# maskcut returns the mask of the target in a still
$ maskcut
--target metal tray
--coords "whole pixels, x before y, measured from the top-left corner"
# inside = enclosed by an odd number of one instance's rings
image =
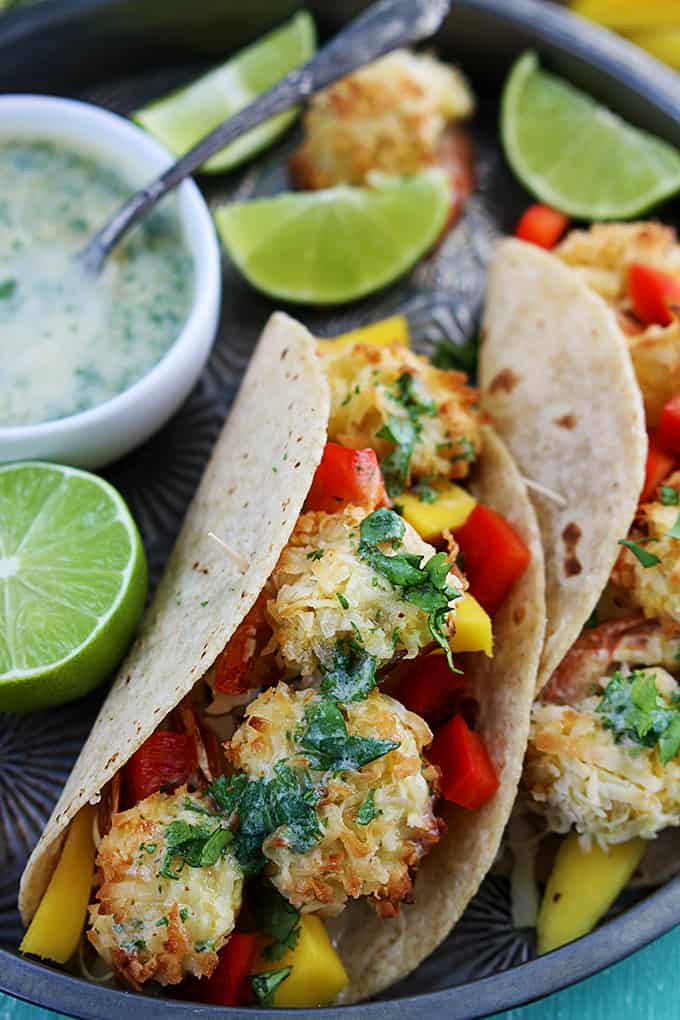
[[[424,351],[441,339],[460,344],[474,332],[485,284],[485,269],[495,238],[512,228],[528,199],[504,163],[497,132],[498,88],[512,60],[528,45],[538,49],[547,63],[636,123],[680,145],[680,90],[677,76],[621,40],[538,0],[456,0],[453,13],[433,44],[440,53],[466,67],[481,102],[472,127],[478,154],[479,187],[463,218],[439,250],[404,279],[375,297],[335,311],[290,308],[317,333],[327,336],[398,310],[408,315],[417,346]],[[83,97],[125,114],[261,34],[298,8],[297,0],[253,0],[248,5],[212,0],[50,0],[0,17],[0,91],[36,91]],[[345,1016],[418,1020],[444,1013],[449,1020],[471,1020],[548,994],[613,963],[669,930],[680,917],[680,881],[671,881],[643,897],[628,896],[611,919],[592,934],[544,958],[533,959],[533,933],[513,929],[507,880],[489,876],[451,936],[416,972],[370,1004],[340,1009],[277,1012],[283,1020]],[[63,708],[28,716],[0,716],[0,989],[37,1004],[88,1020],[143,1020],[162,1016],[217,1017],[218,1008],[155,999],[93,985],[17,955],[20,926],[16,908],[18,878],[90,726],[102,695]],[[227,263],[220,335],[203,377],[176,418],[151,441],[106,473],[129,500],[143,535],[155,583],[271,304],[252,290]],[[295,132],[245,170],[204,182],[209,200],[266,194],[286,187],[285,158],[296,145]],[[333,31],[365,5],[361,0],[332,3],[309,0],[322,34]],[[220,1015],[257,1017],[259,1010],[220,1009]]]

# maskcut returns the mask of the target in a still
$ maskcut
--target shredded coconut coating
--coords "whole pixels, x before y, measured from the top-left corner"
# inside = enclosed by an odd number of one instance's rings
[[[243,873],[231,853],[223,854],[214,865],[196,868],[185,865],[177,880],[159,876],[167,848],[165,830],[171,822],[181,820],[195,826],[202,816],[183,807],[187,791],[183,788],[172,794],[154,794],[127,811],[113,816],[111,832],[102,839],[97,858],[102,880],[97,895],[99,902],[90,906],[88,939],[107,963],[132,986],[138,988],[151,979],[163,985],[178,984],[186,975],[209,976],[218,964],[218,953],[233,930],[241,902]],[[201,801],[198,796],[192,794],[192,801]]]
[[[306,853],[295,853],[288,845],[283,831],[278,829],[264,842],[263,851],[269,862],[267,872],[274,885],[298,910],[327,917],[340,913],[349,898],[368,897],[382,916],[396,915],[399,903],[411,897],[413,868],[440,837],[440,824],[433,807],[438,785],[438,769],[427,762],[422,753],[433,737],[427,724],[392,698],[375,690],[364,700],[342,707],[350,735],[398,741],[400,746],[358,770],[331,776],[312,773],[325,787],[317,808],[323,838]],[[305,710],[319,698],[313,690],[295,691],[284,683],[263,693],[246,711],[246,718],[230,743],[229,753],[235,767],[255,779],[272,777],[274,765],[295,755],[294,734],[304,728]],[[362,826],[355,816],[372,790],[377,816]]]
[[[675,624],[680,623],[680,540],[668,537],[667,533],[673,526],[678,516],[678,508],[657,503],[648,503],[641,506],[638,521],[638,526],[634,527],[630,537],[632,541],[643,540],[642,548],[660,559],[659,563],[645,568],[627,547],[623,547],[612,574],[612,581],[628,592],[634,604],[638,606],[648,618],[655,618]],[[646,543],[647,538],[655,539]]]
[[[291,160],[291,170],[298,187],[317,189],[340,184],[363,185],[372,170],[396,175],[411,175],[437,162],[439,146],[447,126],[470,116],[475,108],[472,92],[461,72],[429,56],[399,50],[355,72],[312,98],[304,118],[305,142]]]
[[[416,390],[421,398],[434,403],[437,414],[418,416],[421,433],[416,443],[411,461],[409,485],[413,479],[462,479],[469,473],[471,460],[479,453],[481,446],[476,390],[466,385],[465,373],[436,369],[427,359],[398,343],[382,346],[358,343],[335,352],[329,344],[322,355],[331,393],[331,411],[329,423],[329,439],[355,449],[372,447],[381,461],[394,448],[392,443],[376,435],[392,416],[405,417],[404,408],[393,398],[399,376],[410,374],[415,381]]]

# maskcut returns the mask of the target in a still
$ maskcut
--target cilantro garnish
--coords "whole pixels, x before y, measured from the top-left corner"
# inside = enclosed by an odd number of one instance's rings
[[[394,586],[402,589],[403,597],[427,613],[430,632],[433,638],[445,651],[450,668],[455,671],[449,642],[445,627],[451,601],[459,597],[461,593],[447,583],[450,565],[444,552],[437,553],[421,566],[422,556],[406,553],[389,556],[378,548],[379,543],[390,542],[395,550],[401,544],[405,531],[404,523],[395,512],[381,507],[363,520],[360,527],[359,554],[375,571],[385,577]]]
[[[308,553],[306,559],[313,561],[317,561],[324,557],[324,550],[315,550]]]
[[[330,662],[319,664],[322,680],[320,688],[321,693],[339,702],[351,702],[365,699],[376,685],[376,659],[359,646],[354,640],[348,639],[336,642]]]
[[[292,970],[292,966],[289,966],[252,975],[249,978],[254,992],[260,1004],[264,1007],[274,1007],[274,996],[277,989],[288,977]]]
[[[438,369],[463,371],[469,376],[473,376],[476,372],[479,347],[479,337],[475,335],[463,343],[459,344],[447,339],[438,340],[431,362]]]
[[[168,926],[169,922],[168,917],[166,916],[162,916],[156,923],[155,927],[159,927]]]
[[[0,282],[0,298],[2,300],[11,298],[15,292],[17,284],[16,279],[10,278]]]
[[[680,513],[671,529],[666,533],[666,537],[680,539]]]
[[[603,718],[605,727],[613,731],[617,741],[626,738],[642,746],[653,747],[658,744],[660,760],[664,765],[672,760],[680,749],[680,710],[675,706],[669,707],[659,693],[653,676],[643,671],[633,671],[629,676],[618,672],[610,680],[596,709]]]
[[[661,485],[660,492],[661,503],[665,506],[677,506],[680,502],[680,493],[674,487],[666,485]]]
[[[189,915],[189,909],[185,907],[182,907],[179,913],[180,919],[182,922],[186,921]]]
[[[311,768],[324,771],[342,772],[347,771],[357,771],[367,764],[399,747],[399,742],[373,738],[367,738],[348,735],[346,720],[335,702],[327,698],[322,698],[312,704],[306,713],[307,728],[299,743]]]
[[[207,824],[192,825],[183,820],[175,820],[165,828],[166,850],[165,856],[158,874],[169,879],[178,879],[185,865],[192,867],[208,867],[214,865],[234,838],[228,829],[220,827],[210,829]]]
[[[349,607],[349,603],[345,596],[341,592],[336,592],[336,597],[341,607],[346,611]]]
[[[462,436],[457,441],[461,451],[450,458],[452,462],[462,461],[474,462],[476,459],[476,451],[473,443],[468,437]]]
[[[414,376],[409,373],[404,373],[397,379],[395,387],[389,392],[393,402],[398,405],[402,413],[398,415],[390,415],[386,424],[378,431],[377,436],[386,439],[394,444],[395,448],[382,462],[381,469],[389,495],[394,498],[402,491],[408,479],[411,460],[415,445],[422,431],[421,419],[424,415],[436,416],[437,410],[434,402],[419,395],[416,388]]]
[[[641,545],[630,540],[623,539],[618,541],[618,544],[627,547],[641,564],[643,568],[647,568],[652,567],[661,562],[660,558],[644,549]]]
[[[356,814],[356,819],[357,823],[364,826],[368,824],[383,812],[375,808],[375,791],[371,789]]]
[[[131,952],[142,951],[146,949],[146,941],[143,939],[137,939],[126,942],[120,944],[120,949],[125,952]]]
[[[272,941],[262,952],[263,958],[271,963],[277,960],[288,950],[294,949],[300,937],[300,913],[268,883],[262,883],[254,899],[254,909],[257,931],[270,937]]]
[[[414,491],[420,501],[427,504],[431,504],[437,501],[437,491],[425,482],[420,482],[414,489]]]

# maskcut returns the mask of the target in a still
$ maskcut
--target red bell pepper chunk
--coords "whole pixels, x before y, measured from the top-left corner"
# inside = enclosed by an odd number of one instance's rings
[[[380,469],[375,451],[370,448],[354,450],[329,441],[325,447],[322,459],[316,471],[306,502],[306,510],[335,512],[350,504],[365,506],[371,510],[388,502]]]
[[[463,568],[468,579],[471,593],[491,616],[499,609],[511,588],[528,566],[531,556],[529,549],[504,518],[500,514],[481,504],[477,504],[465,522],[454,534],[463,558]]]
[[[220,953],[217,967],[209,978],[200,978],[190,977],[181,983],[181,997],[186,1000],[225,1006],[243,1006],[248,1004],[251,997],[251,985],[247,977],[253,972],[258,950],[258,936],[254,933],[244,933],[234,932]]]
[[[648,449],[644,485],[640,497],[640,502],[648,502],[654,499],[658,488],[661,484],[675,469],[677,462],[676,458],[659,445],[653,432],[648,434]]]
[[[628,280],[628,290],[636,316],[646,324],[656,324],[667,326],[673,321],[671,306],[680,306],[680,278],[664,271],[639,263],[632,263],[629,269]]]
[[[666,403],[662,411],[656,433],[656,441],[658,445],[668,452],[680,457],[680,392]]]
[[[493,764],[483,741],[479,735],[469,728],[462,715],[456,715],[437,732],[428,753],[429,760],[440,767],[442,774],[441,788],[444,799],[471,810],[477,809],[493,795],[499,786],[499,781]]]
[[[396,692],[396,697],[406,708],[422,717],[432,726],[440,725],[457,712],[462,712],[471,706],[473,699],[470,687],[461,673],[452,673],[445,655],[434,653],[417,660],[402,680]]]
[[[267,596],[262,592],[232,636],[223,652],[219,655],[215,663],[214,690],[225,694],[236,695],[245,693],[253,684],[248,682],[252,672],[252,665],[260,642],[269,632],[266,614]]]
[[[518,222],[515,232],[515,237],[539,246],[545,249],[552,249],[568,228],[571,222],[569,217],[550,207],[542,204],[533,204],[527,208]]]
[[[160,730],[156,730],[132,756],[125,766],[124,773],[125,801],[130,807],[166,786],[176,787],[185,783],[198,767],[196,743],[190,734]]]

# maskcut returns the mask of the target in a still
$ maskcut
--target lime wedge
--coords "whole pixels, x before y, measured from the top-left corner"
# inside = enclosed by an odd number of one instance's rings
[[[680,153],[671,145],[630,125],[561,78],[540,69],[536,54],[528,51],[515,64],[505,84],[501,110],[501,131],[506,157],[524,186],[542,201],[569,215],[587,220],[626,219],[636,217],[680,190]]]
[[[314,22],[307,12],[301,11],[280,28],[269,33],[190,85],[156,101],[134,113],[132,118],[178,156],[182,155],[224,120],[249,104],[257,96],[273,86],[291,70],[307,61],[315,52],[316,36]],[[293,109],[271,119],[239,138],[209,160],[202,168],[202,172],[216,173],[232,168],[273,142],[295,119],[298,109]]]
[[[121,496],[104,480],[77,469],[39,462],[0,465],[0,711],[26,711],[62,703],[83,695],[106,679],[123,656],[142,614],[147,588],[147,572],[145,556],[136,526]]]
[[[345,186],[311,192],[282,194],[274,197],[222,206],[215,213],[218,231],[235,265],[255,287],[276,298],[313,304],[345,303],[376,290],[407,271],[434,243],[446,223],[450,200],[450,188],[446,175],[440,170],[426,170],[411,178],[391,178],[375,174],[370,189]]]

